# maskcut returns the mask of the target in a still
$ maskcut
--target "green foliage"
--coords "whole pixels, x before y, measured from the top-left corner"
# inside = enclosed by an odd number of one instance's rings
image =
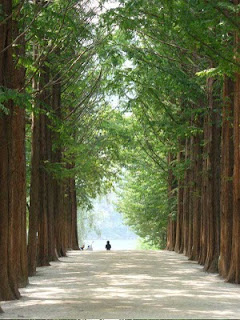
[[[165,248],[165,244],[161,245],[161,244],[157,246],[153,244],[151,244],[148,240],[147,242],[142,239],[139,239],[137,245],[136,249],[139,250],[156,250],[163,249]]]
[[[134,230],[136,234],[147,242],[153,244],[159,248],[166,245],[162,240],[166,233],[166,229],[168,213],[168,202],[166,184],[162,179],[162,177],[156,172],[150,170],[146,166],[144,171],[144,169],[130,173],[128,171],[125,176],[127,176],[123,190],[120,194],[121,199],[118,204],[118,210],[123,213],[126,223]]]
[[[4,87],[0,87],[0,109],[3,113],[8,114],[9,114],[10,110],[9,109],[5,107],[5,103],[9,101],[12,101],[14,105],[16,105],[23,108],[30,109],[31,107],[31,96],[25,93],[19,93],[17,90],[11,89]]]
[[[87,1],[69,0],[49,1],[35,4],[31,1],[24,1],[19,15],[18,8],[20,2],[16,0],[14,4],[14,17],[18,22],[19,32],[24,32],[26,53],[22,55],[15,54],[16,66],[26,68],[26,86],[20,90],[1,88],[0,95],[0,110],[6,115],[9,111],[4,104],[9,100],[26,109],[26,113],[29,121],[33,110],[36,114],[47,116],[53,137],[53,152],[61,151],[61,161],[46,161],[41,164],[49,174],[62,181],[75,176],[78,195],[78,202],[86,217],[93,198],[109,191],[116,180],[123,180],[119,208],[128,223],[145,241],[159,248],[164,247],[168,216],[175,218],[177,182],[182,179],[186,170],[191,164],[189,160],[185,160],[184,147],[185,140],[202,133],[202,120],[208,109],[206,79],[213,77],[221,88],[223,75],[233,76],[239,69],[239,53],[234,48],[234,33],[239,32],[239,7],[227,1],[183,0],[174,1],[144,0],[120,0],[117,8],[106,10],[99,14],[99,10],[109,1],[100,1],[97,10]],[[61,111],[52,110],[51,102],[42,93],[51,96],[53,85],[61,85]],[[30,174],[30,127],[27,126],[27,158],[28,182]],[[44,75],[50,75],[49,83],[40,83],[40,88],[32,88],[32,80],[38,83]],[[15,40],[13,47],[20,50],[20,46]],[[170,170],[174,178],[169,182]],[[169,154],[172,160],[168,161]]]
[[[100,83],[104,83],[107,75],[99,64],[98,57],[103,49],[105,35],[98,28],[94,20],[97,16],[95,9],[88,3],[81,3],[76,0],[65,1],[61,0],[38,4],[26,1],[22,7],[19,22],[20,31],[25,30],[26,44],[26,50],[25,55],[16,57],[17,66],[26,68],[26,94],[19,94],[15,91],[8,91],[1,100],[3,102],[10,98],[24,106],[27,102],[27,117],[30,121],[32,111],[38,115],[45,115],[48,119],[49,127],[53,137],[53,153],[61,152],[61,161],[45,160],[40,166],[56,179],[63,181],[74,176],[76,183],[79,207],[87,209],[91,207],[91,200],[101,193],[106,193],[112,186],[113,182],[117,179],[119,168],[114,162],[118,157],[118,147],[109,134],[107,124],[112,115],[109,106],[103,101],[103,95],[100,91]],[[61,113],[52,109],[51,101],[44,96],[41,92],[50,96],[53,84],[61,84]],[[27,134],[27,167],[28,187],[30,183],[31,157],[31,135]],[[50,75],[49,83],[39,83],[44,87],[40,90],[31,88],[32,78],[37,83],[42,80],[44,74]],[[19,100],[27,97],[26,101]]]
[[[216,78],[218,88],[222,87],[222,79],[224,75],[232,76],[240,69],[237,61],[239,53],[233,49],[233,34],[239,30],[238,6],[232,4],[227,1],[206,1],[202,0],[178,1],[167,1],[147,0],[135,1],[120,1],[117,9],[110,9],[102,15],[102,24],[110,33],[108,45],[109,49],[101,55],[102,62],[109,66],[115,66],[109,69],[108,82],[105,88],[109,94],[118,95],[119,109],[125,122],[125,137],[121,136],[122,150],[122,163],[127,169],[124,173],[124,182],[120,196],[119,208],[127,221],[140,236],[159,247],[160,239],[164,239],[168,216],[174,219],[176,214],[177,181],[181,181],[187,168],[192,165],[190,159],[185,160],[184,152],[186,139],[202,134],[203,117],[208,111],[206,78]],[[171,170],[174,178],[171,184],[168,179],[169,170]],[[168,164],[167,160],[170,154],[173,160]],[[222,91],[218,90],[219,98]],[[169,187],[173,191],[169,194]]]

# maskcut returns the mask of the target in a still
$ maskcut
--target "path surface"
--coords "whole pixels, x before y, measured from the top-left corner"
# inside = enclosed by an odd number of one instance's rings
[[[226,283],[218,276],[204,273],[201,267],[195,263],[188,261],[186,257],[173,252],[161,251],[116,251],[108,252],[100,251],[86,252],[70,252],[68,258],[62,258],[60,262],[54,262],[51,267],[38,268],[37,276],[30,278],[30,285],[26,288],[21,290],[22,296],[21,300],[2,303],[2,307],[5,312],[0,318],[21,318],[84,319],[169,319],[205,318],[216,319],[240,319],[240,286]]]

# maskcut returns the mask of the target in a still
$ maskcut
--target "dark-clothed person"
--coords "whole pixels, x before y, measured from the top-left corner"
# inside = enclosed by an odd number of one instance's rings
[[[111,248],[111,246],[110,241],[107,241],[106,246],[105,245],[106,250],[110,250]]]

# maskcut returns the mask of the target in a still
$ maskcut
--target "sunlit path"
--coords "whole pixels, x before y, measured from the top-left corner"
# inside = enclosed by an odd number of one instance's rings
[[[188,261],[186,257],[168,251],[122,251],[110,252],[100,251],[86,252],[70,252],[68,258],[61,258],[61,262],[54,262],[51,267],[38,268],[37,276],[30,278],[30,285],[26,288],[21,290],[22,296],[21,300],[2,303],[2,307],[5,312],[0,318],[82,318],[94,319],[98,318],[127,319],[133,318],[137,319],[160,318],[226,318],[240,318],[240,286],[226,283],[217,275],[207,274],[201,271],[202,267],[192,262]]]

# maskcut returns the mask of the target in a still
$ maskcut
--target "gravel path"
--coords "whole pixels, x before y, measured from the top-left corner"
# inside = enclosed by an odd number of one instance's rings
[[[53,262],[51,267],[43,267],[38,269],[37,276],[30,278],[30,286],[21,290],[22,298],[17,301],[5,302],[1,304],[5,313],[0,315],[0,319],[4,318],[71,319],[184,319],[240,319],[240,286],[226,283],[216,275],[203,273],[201,266],[187,260],[185,256],[166,251],[113,251],[109,252],[101,251],[86,252],[70,252],[68,258],[61,258],[61,262]]]

